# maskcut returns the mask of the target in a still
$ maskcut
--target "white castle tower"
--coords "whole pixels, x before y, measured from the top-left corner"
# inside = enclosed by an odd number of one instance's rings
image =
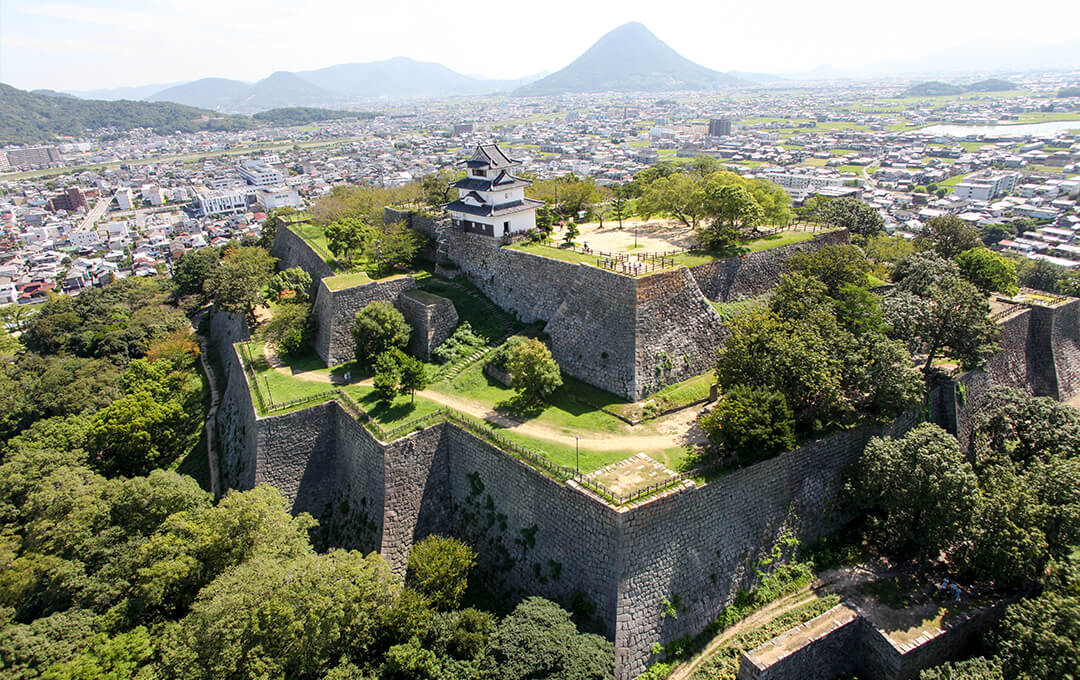
[[[477,146],[472,157],[457,164],[466,166],[468,175],[451,186],[459,190],[459,199],[443,206],[449,212],[453,226],[465,232],[480,234],[492,237],[500,237],[529,230],[535,228],[535,211],[544,202],[526,198],[523,191],[532,182],[511,175],[511,169],[520,165],[520,161],[512,160],[495,144]]]

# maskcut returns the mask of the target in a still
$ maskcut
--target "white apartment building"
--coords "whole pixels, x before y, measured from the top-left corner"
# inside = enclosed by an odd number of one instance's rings
[[[790,173],[771,172],[766,174],[765,178],[781,187],[795,200],[801,200],[807,197],[811,193],[828,188],[838,188],[844,186],[844,180],[840,177]]]
[[[257,202],[266,210],[269,211],[284,207],[301,208],[302,202],[299,196],[295,190],[284,186],[275,186],[258,189],[255,193]]]
[[[240,175],[250,186],[263,187],[279,185],[284,183],[285,177],[282,172],[263,161],[259,160],[245,160],[237,168]]]
[[[1016,188],[1019,175],[1015,173],[999,173],[985,175],[981,177],[968,177],[954,188],[953,194],[958,198],[967,200],[988,201],[1005,194],[1013,192]]]
[[[131,210],[134,205],[134,201],[133,194],[130,188],[120,188],[115,195],[115,198],[118,205],[121,210]]]
[[[243,213],[247,211],[246,191],[240,189],[200,190],[195,197],[201,217],[220,214],[232,214]]]

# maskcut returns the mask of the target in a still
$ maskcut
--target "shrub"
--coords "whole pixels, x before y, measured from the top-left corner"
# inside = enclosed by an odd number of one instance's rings
[[[432,354],[442,363],[454,363],[472,354],[486,344],[485,339],[475,333],[468,321],[460,323],[451,336],[433,350]]]
[[[302,354],[306,346],[311,330],[310,310],[308,305],[300,303],[287,303],[279,306],[276,310],[273,318],[266,327],[265,336],[267,341],[274,345],[282,355],[297,355]]]
[[[793,413],[781,393],[762,388],[737,385],[725,394],[713,409],[700,417],[698,423],[711,442],[736,455],[743,463],[764,460],[795,446]]]
[[[428,598],[434,607],[444,610],[451,610],[458,607],[465,593],[469,574],[476,563],[477,554],[471,547],[456,539],[432,535],[415,544],[412,548],[408,559],[407,584]]]

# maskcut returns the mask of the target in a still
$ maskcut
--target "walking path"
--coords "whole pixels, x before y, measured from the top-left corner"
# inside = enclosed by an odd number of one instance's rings
[[[704,406],[692,407],[663,418],[651,422],[651,428],[660,429],[661,433],[645,434],[621,433],[594,433],[588,437],[578,437],[547,425],[530,421],[521,421],[496,411],[486,404],[427,389],[416,393],[421,397],[486,421],[491,424],[520,435],[569,446],[579,445],[583,448],[598,451],[632,450],[636,452],[657,451],[688,445],[703,443],[703,438],[686,432],[689,421],[695,419]],[[295,379],[337,385],[345,384],[343,377],[322,371],[295,371],[286,365],[269,345],[265,347],[264,356],[274,370]],[[371,379],[354,381],[348,384],[372,385]],[[681,427],[670,427],[673,422],[678,422]]]
[[[831,593],[838,592],[843,595],[845,591],[856,589],[862,584],[881,576],[873,571],[857,565],[822,572],[813,582],[793,593],[769,603],[746,618],[720,632],[696,655],[688,661],[676,667],[668,677],[668,680],[689,680],[697,669],[721,647],[733,637],[741,633],[753,630],[786,613]]]

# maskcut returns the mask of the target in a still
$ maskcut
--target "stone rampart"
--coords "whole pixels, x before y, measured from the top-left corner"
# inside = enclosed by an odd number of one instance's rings
[[[320,280],[334,275],[332,268],[326,262],[301,236],[285,225],[281,225],[276,229],[271,255],[278,258],[277,269],[282,270],[294,267],[300,267],[311,276],[313,284],[310,293],[314,294]]]
[[[826,245],[834,245],[850,242],[847,230],[838,230],[824,233],[810,240],[704,264],[689,268],[705,297],[713,301],[729,301],[755,297],[768,292],[778,284],[783,271],[783,265],[786,260],[797,253],[813,252]]]
[[[401,294],[416,287],[415,280],[410,276],[396,276],[333,291],[324,280],[319,282],[312,309],[316,322],[316,330],[312,345],[317,355],[330,367],[352,360],[355,355],[355,345],[352,335],[355,315],[371,302],[377,300],[395,303]]]
[[[755,564],[790,529],[802,542],[811,542],[829,533],[840,520],[832,508],[848,468],[856,461],[870,437],[883,434],[900,435],[914,424],[913,413],[885,426],[868,425],[825,438],[763,462],[736,471],[701,487],[683,490],[625,512],[621,552],[623,567],[620,583],[615,644],[619,678],[631,678],[644,671],[651,659],[652,643],[666,644],[704,629],[734,598],[738,590],[751,587]],[[666,604],[678,601],[678,617],[666,616]]]
[[[209,332],[214,361],[219,364],[225,383],[222,389],[215,424],[219,449],[220,472],[225,488],[249,488],[255,484],[255,463],[256,439],[255,412],[243,367],[234,344],[249,339],[248,330],[243,318],[239,315],[217,312],[211,312]]]
[[[997,351],[987,360],[982,368],[963,373],[942,390],[943,406],[938,423],[956,436],[965,449],[970,441],[971,417],[981,404],[983,395],[993,386],[1004,386],[1023,390],[1037,396],[1047,396],[1062,400],[1070,399],[1080,388],[1080,299],[1074,299],[1055,307],[1032,306],[1005,318],[1000,324]]]
[[[408,352],[426,361],[430,360],[432,351],[450,336],[458,323],[459,317],[451,300],[422,291],[407,291],[397,297],[395,304],[413,329],[409,341]]]
[[[737,680],[828,680],[855,675],[866,680],[915,680],[923,669],[962,657],[970,652],[976,637],[1001,618],[1005,608],[1004,602],[952,616],[949,624],[939,627],[929,627],[915,639],[899,643],[873,624],[855,605],[845,602],[817,617],[780,635],[742,656]]]

